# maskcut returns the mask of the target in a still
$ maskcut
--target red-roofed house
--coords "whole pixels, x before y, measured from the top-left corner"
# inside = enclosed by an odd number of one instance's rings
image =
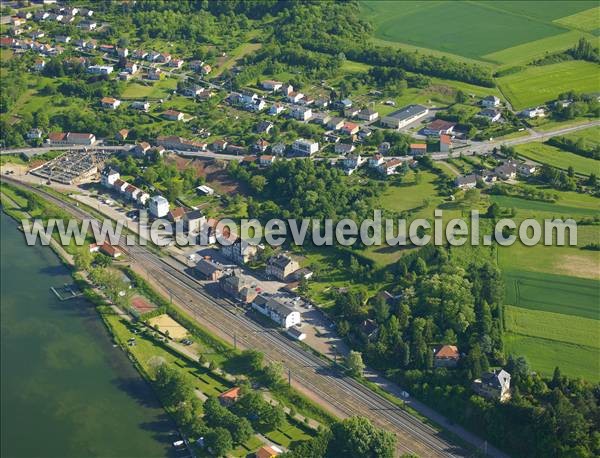
[[[269,445],[265,445],[258,449],[255,454],[256,458],[274,458],[281,454],[282,452],[278,447]]]
[[[457,347],[453,345],[444,345],[438,349],[434,356],[434,363],[435,367],[455,367],[460,359],[460,354]]]
[[[436,119],[428,125],[422,131],[424,135],[433,136],[439,136],[443,134],[451,134],[456,124],[456,123],[451,122],[440,119]]]
[[[105,97],[101,99],[101,104],[103,108],[116,109],[121,103],[121,101],[117,99],[109,97]]]
[[[343,126],[341,130],[342,130],[342,132],[348,135],[353,135],[357,133],[358,133],[360,126],[357,124],[349,122],[345,122]]]
[[[174,110],[168,110],[164,112],[163,111],[162,116],[166,119],[174,121],[180,121],[184,119],[184,113]]]
[[[115,259],[121,256],[122,254],[121,250],[117,247],[106,243],[100,246],[100,252]]]
[[[427,150],[427,145],[422,143],[414,143],[410,145],[410,151],[413,156],[422,155],[426,154]]]
[[[452,144],[451,138],[449,135],[441,134],[440,137],[440,152],[449,152]]]
[[[224,392],[219,395],[219,399],[222,404],[228,406],[236,402],[240,396],[241,394],[241,388],[239,387],[234,387]]]

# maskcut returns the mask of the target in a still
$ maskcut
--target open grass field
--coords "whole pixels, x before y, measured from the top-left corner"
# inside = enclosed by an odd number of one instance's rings
[[[561,34],[568,30],[567,25],[554,22],[564,17],[571,16],[596,6],[594,2],[543,2],[530,1],[510,2],[464,2],[408,1],[399,2],[385,1],[361,1],[361,7],[366,17],[373,24],[375,37],[390,42],[406,43],[411,45],[449,53],[473,59],[484,60],[490,54],[530,42]]]
[[[562,137],[568,138],[576,141],[582,139],[588,147],[596,147],[600,146],[600,126],[596,126],[567,134]]]
[[[532,337],[536,337],[590,347],[600,350],[600,320],[575,316],[511,306],[507,306],[505,310],[505,321],[506,329],[515,333]]]
[[[598,281],[561,275],[515,270],[505,270],[506,295],[505,304],[519,307],[577,316],[596,320],[600,319],[600,310],[598,306],[600,299],[600,290]]]
[[[515,148],[519,155],[537,162],[543,163],[559,169],[567,170],[571,165],[576,173],[586,175],[593,173],[597,175],[600,173],[600,161],[598,161],[565,151],[555,147],[541,143],[535,142],[516,145]]]
[[[589,32],[594,32],[599,29],[600,7],[596,6],[595,8],[591,8],[556,20],[553,22],[568,27],[583,30]]]
[[[525,356],[533,369],[550,378],[555,367],[559,366],[563,374],[576,378],[580,377],[591,382],[596,382],[600,380],[600,368],[598,350],[590,347],[571,344],[536,337],[532,337],[506,332],[504,339],[505,352]]]
[[[573,90],[580,92],[598,92],[600,88],[598,76],[599,66],[593,63],[580,61],[568,61],[555,64],[540,66],[531,66],[520,72],[502,77],[497,80],[502,90],[513,106],[517,110],[538,105],[554,99],[561,93]]]
[[[123,99],[142,99],[146,98],[155,99],[165,98],[175,90],[177,85],[177,79],[173,78],[164,78],[152,84],[147,85],[134,82],[130,82],[127,86],[122,95]]]

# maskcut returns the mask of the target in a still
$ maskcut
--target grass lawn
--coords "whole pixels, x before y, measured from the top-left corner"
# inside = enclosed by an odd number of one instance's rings
[[[258,50],[263,45],[259,43],[243,43],[228,53],[227,57],[221,62],[219,64],[214,72],[211,76],[218,76],[224,71],[231,68],[235,65],[238,60],[245,56]]]
[[[271,441],[286,448],[289,448],[291,444],[298,441],[302,441],[310,439],[311,437],[304,429],[290,423],[287,420],[282,426],[275,431],[270,432],[264,435]]]
[[[600,88],[598,77],[599,66],[593,63],[580,61],[568,61],[555,64],[540,66],[531,66],[520,72],[502,77],[497,80],[503,92],[516,110],[538,105],[554,99],[561,93],[571,90],[578,92],[597,92]]]
[[[172,93],[172,91],[176,89],[177,85],[177,79],[171,78],[164,78],[153,83],[149,83],[148,85],[137,82],[130,82],[127,86],[122,95],[123,99],[141,99],[145,98],[156,99],[165,98]]]
[[[360,5],[366,16],[373,24],[375,37],[392,42],[406,43],[417,46],[450,53],[474,59],[479,59],[488,54],[518,45],[562,33],[565,29],[550,21],[593,7],[593,3],[576,3],[566,5],[562,2],[545,2],[544,7],[540,9],[539,2],[523,1],[517,11],[509,1],[505,9],[504,2],[449,2],[427,1],[379,2],[361,1]]]
[[[535,337],[524,336],[510,332],[506,332],[504,339],[505,353],[520,355],[526,356],[532,368],[546,376],[551,376],[555,367],[559,366],[563,374],[572,377],[581,377],[592,382],[600,381],[600,367],[597,349]]]
[[[537,162],[543,163],[559,169],[567,170],[571,165],[576,173],[586,175],[593,173],[597,175],[600,173],[600,162],[593,159],[574,154],[546,144],[538,142],[533,142],[516,145],[515,148],[519,155]]]

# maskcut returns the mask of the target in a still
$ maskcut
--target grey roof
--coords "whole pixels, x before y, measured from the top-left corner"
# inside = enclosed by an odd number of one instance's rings
[[[284,254],[278,254],[276,255],[271,257],[268,261],[269,264],[277,267],[281,269],[284,269],[287,265],[293,261],[292,258]]]
[[[399,109],[391,113],[386,116],[388,118],[392,118],[396,119],[400,121],[414,117],[424,113],[427,111],[427,107],[420,105],[416,105],[412,104]]]
[[[205,259],[201,259],[197,264],[196,267],[201,273],[207,276],[211,276],[214,272],[223,270],[221,266],[209,260]]]
[[[204,216],[201,210],[193,210],[186,213],[186,218],[189,220],[194,220],[202,218]]]
[[[510,386],[510,381],[511,377],[509,373],[502,369],[499,369],[483,374],[481,378],[482,383],[499,389]]]
[[[470,175],[458,177],[455,180],[455,184],[458,185],[462,185],[472,183],[476,183],[477,181],[477,176],[473,174],[470,174]]]
[[[490,117],[494,117],[500,113],[498,110],[488,108],[483,110],[482,110],[477,114],[480,116]]]
[[[281,316],[287,316],[293,312],[294,312],[294,309],[276,299],[272,298],[267,302],[267,307]]]

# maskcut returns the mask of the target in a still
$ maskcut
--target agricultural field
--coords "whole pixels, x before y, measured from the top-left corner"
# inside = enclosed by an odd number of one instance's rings
[[[518,110],[538,105],[554,99],[561,93],[571,90],[578,92],[597,92],[599,88],[598,74],[599,66],[593,63],[580,61],[568,61],[555,64],[539,66],[531,66],[517,73],[498,78],[498,84],[515,109]]]
[[[559,169],[566,170],[572,166],[576,174],[589,175],[593,173],[597,175],[600,173],[600,162],[593,159],[574,154],[543,143],[534,142],[514,146],[519,155],[531,160],[552,166]]]
[[[425,1],[393,2],[389,1],[377,2],[362,1],[361,5],[366,17],[374,25],[374,34],[377,39],[406,44],[474,59],[496,63],[488,55],[510,48],[565,33],[569,30],[568,17],[592,9],[597,5],[593,2],[546,2],[541,9],[539,2],[532,1],[510,2],[449,2]],[[567,19],[567,24],[556,22],[562,18]],[[564,49],[564,43],[554,43]],[[546,47],[545,51],[554,50]],[[494,24],[493,28],[488,24]]]
[[[600,7],[596,6],[596,7],[573,14],[554,21],[556,23],[571,28],[579,29],[584,31],[593,33],[597,35],[598,29],[598,19],[600,16]]]
[[[562,136],[562,137],[570,139],[575,141],[582,140],[587,146],[591,148],[600,146],[600,126],[595,126],[589,128],[567,134]]]

